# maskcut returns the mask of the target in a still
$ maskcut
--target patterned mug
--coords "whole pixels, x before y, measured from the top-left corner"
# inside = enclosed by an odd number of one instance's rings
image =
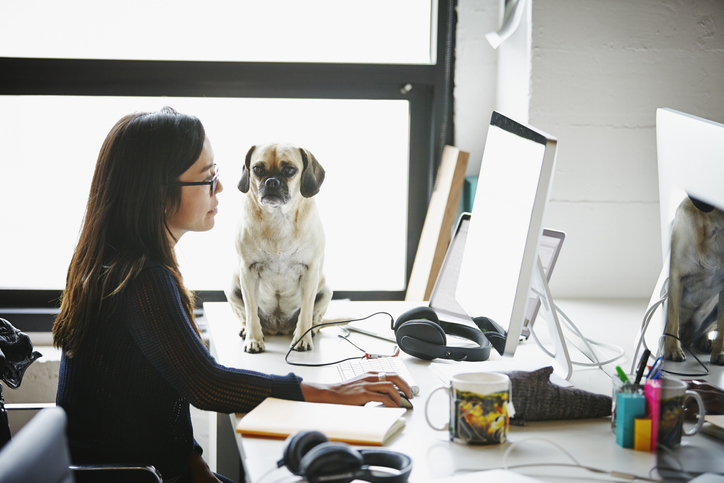
[[[428,424],[436,431],[448,431],[450,439],[455,442],[467,444],[497,444],[506,442],[509,424],[509,418],[515,415],[511,397],[511,383],[509,377],[504,374],[488,372],[481,373],[464,373],[453,376],[449,386],[441,386],[434,389],[426,401],[425,414]],[[449,398],[449,422],[441,427],[437,426],[430,420],[428,408],[433,394],[439,390],[447,391]]]
[[[701,396],[696,392],[691,390],[687,390],[687,383],[681,380],[665,378],[661,380],[661,392],[660,411],[658,435],[658,444],[671,449],[679,448],[682,436],[693,436],[700,430],[704,422],[704,405]],[[697,401],[699,411],[699,415],[697,423],[690,431],[683,431],[685,399],[692,397]]]

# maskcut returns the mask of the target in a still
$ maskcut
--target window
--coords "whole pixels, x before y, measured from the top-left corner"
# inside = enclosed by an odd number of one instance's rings
[[[11,135],[0,138],[0,153],[13,162],[3,163],[0,173],[0,192],[23,196],[17,208],[0,211],[0,225],[10,228],[0,240],[0,254],[23,254],[19,257],[3,256],[0,262],[0,287],[27,289],[49,289],[62,287],[78,233],[99,148],[109,129],[130,110],[155,110],[167,103],[179,111],[196,115],[202,120],[213,146],[225,190],[219,194],[220,210],[215,228],[208,233],[185,235],[177,248],[187,284],[197,290],[222,290],[229,281],[230,268],[235,261],[233,242],[236,223],[240,216],[237,184],[246,152],[255,143],[277,139],[292,142],[312,151],[328,173],[316,201],[326,227],[327,249],[325,269],[330,286],[345,291],[397,291],[405,289],[405,247],[408,190],[398,182],[407,178],[409,117],[407,101],[286,99],[186,98],[163,99],[149,98],[51,96],[0,96],[0,111],[6,114],[0,121],[0,130]],[[24,196],[30,186],[39,196]],[[31,266],[43,267],[42,271],[26,269]],[[42,142],[33,141],[42,132]]]
[[[53,1],[30,0],[21,2],[4,2],[0,7],[0,17],[6,20],[0,33],[0,55],[12,57],[139,60],[368,63],[387,64],[434,64],[434,23],[436,2],[419,0],[368,0],[363,2],[347,0],[270,0],[258,1],[206,0],[202,2],[190,0],[128,0],[110,3],[93,0],[77,0]]]
[[[0,212],[5,234],[0,244],[0,308],[32,300],[34,291],[47,303],[48,293],[61,289],[82,217],[98,148],[112,125],[123,115],[136,110],[152,110],[167,105],[200,117],[211,139],[225,184],[217,227],[209,234],[189,234],[179,243],[179,255],[189,286],[213,300],[227,283],[222,273],[211,275],[197,268],[199,249],[206,253],[209,242],[219,247],[218,264],[223,266],[231,248],[222,248],[235,223],[233,200],[241,160],[251,144],[272,139],[287,140],[311,149],[329,173],[317,200],[327,235],[326,273],[337,296],[358,299],[402,299],[424,220],[438,154],[450,136],[445,113],[449,108],[449,89],[442,62],[429,62],[450,52],[452,5],[446,1],[419,9],[420,2],[363,2],[368,20],[363,31],[350,31],[352,40],[338,40],[339,31],[324,45],[376,37],[356,54],[349,48],[351,63],[340,63],[340,51],[323,53],[307,46],[292,57],[290,48],[262,53],[243,42],[238,59],[215,48],[233,28],[220,11],[232,2],[210,1],[195,18],[198,25],[217,18],[210,30],[222,32],[210,40],[182,19],[191,2],[162,2],[176,10],[158,10],[158,2],[127,2],[123,8],[147,13],[150,18],[128,29],[159,30],[165,33],[143,49],[121,52],[124,42],[112,41],[122,35],[112,33],[114,20],[123,23],[124,12],[97,11],[96,2],[82,2],[91,16],[79,25],[63,24],[65,32],[87,29],[72,42],[54,29],[57,39],[30,52],[31,31],[41,31],[55,10],[47,10],[24,34],[21,27],[0,34],[0,105],[3,112],[0,175],[3,192],[20,210],[4,207]],[[310,13],[352,7],[356,2],[253,2],[255,8],[281,7],[289,17],[299,16],[295,5],[310,3]],[[412,53],[401,54],[401,46],[412,37],[395,40],[378,33],[404,20],[417,27]],[[0,6],[4,18],[19,19],[26,1]],[[107,49],[92,51],[91,38],[103,16],[105,28],[95,44],[110,43]],[[233,25],[250,35],[249,19],[269,13],[233,14],[246,19]],[[163,40],[188,44],[174,54],[161,45]],[[28,2],[27,19],[37,17],[39,1]],[[73,179],[58,183],[57,168],[73,173]],[[49,238],[61,253],[46,254]],[[288,36],[290,28],[279,18],[279,31]],[[299,41],[297,31],[292,31],[286,45]],[[261,63],[250,54],[270,56]],[[362,16],[358,10],[347,10],[347,16]],[[204,57],[197,52],[215,52],[215,57]],[[136,60],[145,51],[148,59],[170,60]],[[41,201],[33,207],[26,198]],[[373,24],[380,19],[393,24]],[[382,37],[381,47],[372,45]],[[252,2],[240,2],[248,9]],[[18,36],[11,43],[6,36]]]

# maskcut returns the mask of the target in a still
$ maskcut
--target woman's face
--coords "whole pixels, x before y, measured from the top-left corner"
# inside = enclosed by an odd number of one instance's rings
[[[181,187],[182,193],[180,206],[175,212],[167,214],[167,225],[177,242],[182,235],[189,231],[207,231],[213,228],[215,222],[214,218],[218,211],[218,201],[216,195],[224,189],[219,179],[213,194],[210,193],[211,188],[209,184],[205,184]],[[179,182],[197,182],[210,181],[216,173],[213,150],[207,136],[204,142],[203,148],[199,157],[193,165],[179,177]]]

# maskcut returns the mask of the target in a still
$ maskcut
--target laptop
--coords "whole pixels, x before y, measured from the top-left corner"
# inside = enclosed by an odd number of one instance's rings
[[[547,281],[550,282],[552,273],[559,255],[565,236],[564,232],[544,228],[539,248],[539,256]],[[529,338],[531,328],[536,319],[541,303],[540,297],[536,296],[535,294],[531,293],[529,300],[522,334],[525,339]]]
[[[451,236],[451,240],[431,293],[429,305],[438,315],[441,320],[462,323],[468,325],[472,325],[472,320],[456,300],[455,296],[465,244],[471,214],[466,212],[461,214]],[[357,321],[347,325],[347,329],[375,337],[396,342],[395,336],[390,326],[379,323],[369,323],[365,321]]]
[[[429,304],[444,320],[465,323],[469,323],[471,318],[460,305],[455,298],[456,289],[470,220],[470,213],[463,213],[459,219],[445,258],[431,295]],[[565,233],[560,231],[544,229],[539,248],[539,256],[549,282],[565,237]],[[529,330],[536,318],[540,307],[540,298],[531,292],[527,309],[524,325],[524,338],[529,336]],[[485,315],[483,314],[476,314],[472,316]]]
[[[450,243],[431,294],[429,304],[430,308],[434,309],[441,320],[469,325],[473,324],[472,317],[468,315],[455,298],[460,271],[470,220],[471,214],[466,212],[461,214],[453,231]],[[539,250],[539,254],[546,276],[549,282],[565,237],[565,233],[554,230],[544,229]],[[345,326],[350,330],[386,340],[396,342],[395,336],[388,322],[381,322],[367,320],[352,322]],[[540,307],[540,298],[531,293],[524,325],[523,338],[528,338],[530,330]]]

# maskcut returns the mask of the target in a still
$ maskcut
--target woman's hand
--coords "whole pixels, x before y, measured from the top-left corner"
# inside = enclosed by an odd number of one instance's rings
[[[191,479],[193,483],[221,483],[210,469],[208,465],[201,455],[197,451],[193,451],[189,459],[189,468],[191,475]]]
[[[369,372],[337,384],[323,384],[302,382],[301,386],[305,401],[353,405],[363,405],[369,402],[380,402],[389,407],[400,407],[401,397],[398,390],[403,392],[408,398],[412,398],[411,390],[408,384],[395,373],[381,373]]]

